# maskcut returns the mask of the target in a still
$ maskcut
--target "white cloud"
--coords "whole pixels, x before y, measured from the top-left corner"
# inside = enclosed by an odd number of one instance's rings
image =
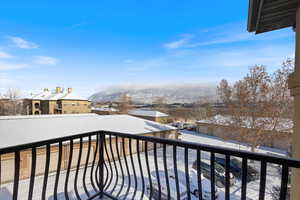
[[[40,47],[36,44],[32,42],[26,40],[20,37],[12,36],[7,37],[19,48],[26,49],[32,49]]]
[[[31,67],[27,64],[22,64],[14,63],[0,62],[0,71],[9,70],[20,69],[27,68]]]
[[[215,45],[219,45],[235,43],[242,42],[258,40],[259,41],[274,40],[287,37],[291,37],[293,33],[289,30],[282,30],[272,33],[268,33],[257,35],[252,34],[245,31],[245,24],[227,24],[200,31],[195,32],[191,34],[184,34],[181,39],[162,45],[168,49],[175,49],[184,48],[186,49],[200,47]]]
[[[173,41],[169,43],[164,44],[163,47],[167,49],[176,49],[182,47],[186,44],[187,44],[189,40],[193,37],[191,34],[182,34],[180,39],[175,41]]]
[[[197,42],[186,45],[186,48],[191,48],[203,46],[206,46],[218,44],[222,44],[238,42],[245,41],[249,40],[254,39],[249,33],[238,33],[236,34],[227,35],[220,37],[219,37],[215,39],[201,42]]]
[[[59,60],[53,57],[45,56],[36,56],[35,55],[33,63],[34,62],[35,64],[46,65],[53,65],[57,64],[58,61]]]
[[[7,59],[15,57],[3,51],[0,51],[0,59]]]

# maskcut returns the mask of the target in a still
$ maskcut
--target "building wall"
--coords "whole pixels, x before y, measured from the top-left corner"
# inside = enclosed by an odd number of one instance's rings
[[[42,111],[41,106],[41,101],[39,100],[32,100],[31,103],[31,110],[32,108],[31,113],[34,114],[41,114]],[[38,107],[35,106],[38,105]]]
[[[59,101],[61,102],[62,113],[64,114],[81,113],[89,113],[91,112],[90,103],[89,101],[81,100],[63,100]]]
[[[113,156],[118,161],[117,147],[119,149],[119,153],[120,157],[130,154],[129,143],[129,139],[127,138],[124,139],[124,147],[125,151],[123,151],[123,142],[122,138],[111,137],[111,140],[108,136],[105,141],[104,159],[112,161]],[[1,167],[0,176],[0,184],[12,182],[14,177],[14,153],[9,154],[1,155],[0,160]],[[30,177],[31,170],[31,166],[32,154],[31,150],[26,150],[21,152],[20,156],[21,160],[20,167],[20,179],[26,179]],[[44,175],[46,156],[46,148],[37,148],[36,171],[36,175]],[[59,150],[58,146],[51,146],[50,162],[49,171],[51,173],[56,172],[58,159]],[[62,150],[62,154],[61,171],[66,170],[68,166],[68,160],[70,153],[70,148],[69,144],[64,144]],[[177,139],[178,138],[176,129],[175,130],[167,131],[155,133],[143,134],[146,136],[155,136],[160,137]],[[73,153],[72,157],[71,168],[76,168],[78,162],[80,145],[77,143],[73,143]],[[95,156],[95,163],[99,158],[97,150],[95,155],[96,145],[95,136],[91,142],[91,147],[89,157],[89,165],[93,162]],[[82,169],[85,165],[88,153],[88,141],[83,141],[83,146],[80,163],[80,166]],[[131,149],[132,153],[137,153],[137,144],[136,140],[131,140]],[[141,151],[145,151],[145,142],[140,141],[139,146]],[[153,144],[149,142],[148,146],[148,150],[151,150],[153,148]],[[160,147],[159,145],[156,147]]]
[[[241,137],[241,133],[233,130],[233,129],[226,126],[209,124],[207,123],[197,123],[197,132],[203,133],[209,135],[218,137],[222,138],[226,138],[239,141],[243,142],[242,141]],[[290,150],[292,140],[291,137],[291,133],[280,132],[276,132],[276,134],[274,134],[274,137],[268,139],[268,141],[265,141],[263,145],[265,146],[277,148],[286,150]],[[266,134],[271,133],[267,131],[264,131]]]
[[[26,114],[34,115],[35,114],[62,114],[83,113],[89,113],[91,112],[90,105],[92,103],[87,100],[57,100],[59,101],[53,100],[34,100],[26,99],[24,104],[24,110],[26,110]],[[39,109],[35,108],[35,107],[36,102],[37,103],[39,104]]]

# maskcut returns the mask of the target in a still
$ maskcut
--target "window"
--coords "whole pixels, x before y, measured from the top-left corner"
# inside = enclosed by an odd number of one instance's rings
[[[35,109],[39,109],[40,107],[39,103],[35,103],[34,105]]]

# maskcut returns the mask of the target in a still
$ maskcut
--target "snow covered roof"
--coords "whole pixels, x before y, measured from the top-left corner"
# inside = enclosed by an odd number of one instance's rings
[[[218,115],[214,115],[216,116],[206,119],[197,121],[197,123],[215,124],[218,125],[229,126],[234,123],[234,121],[231,116]],[[285,118],[281,118],[278,122],[275,129],[280,132],[292,132],[293,124],[293,120]],[[264,130],[269,130],[273,129],[273,120],[270,118],[256,118],[258,119],[254,122],[259,126],[265,123],[264,127]],[[245,127],[250,127],[251,121],[252,121],[251,118],[247,117],[245,117],[242,123]]]
[[[86,114],[64,114],[60,115],[38,115],[16,116],[0,116],[0,138],[1,136],[0,144],[0,148],[40,141],[77,134],[94,131],[104,130],[132,134],[142,134],[162,131],[175,130],[175,128],[170,126],[147,120],[127,115],[108,115]]]
[[[102,111],[117,112],[118,110],[117,109],[108,107],[99,107],[101,108],[92,107],[91,110],[98,111]]]
[[[67,100],[86,100],[88,99],[79,96],[73,93],[67,93],[65,94],[58,99]]]
[[[136,109],[138,110],[132,110],[128,111],[128,114],[132,115],[141,116],[156,117],[167,117],[168,115],[164,113],[158,111],[152,110],[142,110]]]
[[[3,99],[9,99],[9,97],[3,94],[0,94],[0,100]]]
[[[57,92],[54,90],[51,91],[49,90],[36,94],[32,94],[27,97],[27,99],[45,100],[88,100],[85,98],[81,97],[77,95],[72,92]]]

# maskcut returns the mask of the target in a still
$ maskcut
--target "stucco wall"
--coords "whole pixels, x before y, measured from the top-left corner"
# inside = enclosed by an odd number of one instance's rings
[[[88,101],[69,100],[68,100],[61,100],[62,109],[62,113],[64,114],[81,113],[87,113],[91,112],[90,106],[90,102]]]
[[[91,111],[90,104],[92,103],[87,100],[57,100],[59,101],[53,100],[30,100],[28,99],[23,102],[27,102],[24,105],[24,110],[26,110],[26,114],[33,114],[37,111],[41,114],[63,114],[82,113],[90,113]],[[34,105],[35,103],[39,103],[40,107],[39,109],[36,109]],[[61,107],[58,106],[62,105],[61,106]]]

